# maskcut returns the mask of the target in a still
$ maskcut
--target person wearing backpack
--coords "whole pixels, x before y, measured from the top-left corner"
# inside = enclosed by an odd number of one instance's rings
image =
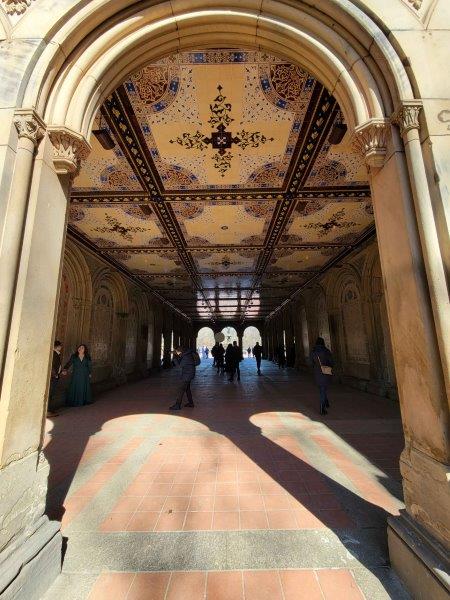
[[[186,393],[187,399],[188,400],[185,406],[193,408],[194,404],[191,389],[191,383],[195,376],[196,372],[196,368],[200,363],[200,358],[198,354],[195,350],[188,349],[184,349],[181,347],[177,347],[174,352],[174,363],[180,367],[181,375],[180,383],[177,392],[177,398],[175,403],[170,408],[170,410],[180,410],[184,394]]]
[[[315,346],[311,352],[310,357],[313,367],[314,376],[316,383],[319,388],[320,398],[320,415],[327,415],[327,410],[330,406],[327,394],[327,389],[332,377],[332,372],[333,360],[331,351],[325,346],[324,338],[318,337]]]

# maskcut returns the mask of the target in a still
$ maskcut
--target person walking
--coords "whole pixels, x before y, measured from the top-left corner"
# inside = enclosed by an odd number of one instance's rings
[[[217,350],[219,346],[219,344],[217,341],[212,348],[211,351],[211,355],[213,358],[213,362],[212,366],[214,367],[216,366],[217,358]]]
[[[222,343],[219,343],[216,352],[216,359],[217,373],[224,374],[225,366],[224,362],[225,352],[225,348],[224,348]]]
[[[313,367],[314,376],[316,383],[319,388],[320,402],[320,415],[327,415],[327,410],[330,406],[327,394],[327,389],[332,377],[333,358],[330,350],[326,347],[324,339],[318,336],[314,347],[311,352],[310,357]]]
[[[225,352],[225,370],[228,374],[228,380],[233,381],[235,370],[236,353],[235,352],[232,344],[229,343]]]
[[[64,367],[64,372],[72,367],[72,375],[67,394],[66,405],[74,407],[92,404],[91,379],[92,367],[92,363],[87,346],[84,344],[80,344]]]
[[[261,375],[261,368],[262,350],[262,346],[257,341],[253,349],[253,356],[254,356],[256,360],[257,370],[258,375]]]
[[[252,353],[251,347],[248,347],[247,352],[247,357],[250,358],[251,356],[251,351]]]
[[[234,372],[235,372],[237,373],[237,381],[240,381],[240,363],[243,359],[243,355],[242,350],[238,345],[236,340],[233,343],[233,349],[235,357],[235,361],[234,363],[235,367]]]
[[[59,413],[53,410],[53,405],[56,393],[59,386],[60,381],[60,377],[62,373],[62,360],[61,356],[62,348],[62,344],[59,340],[55,340],[53,349],[52,360],[51,374],[49,392],[48,402],[47,417],[56,417]]]
[[[210,351],[208,347],[205,348],[205,354],[207,360],[209,357],[209,353]]]
[[[184,349],[181,347],[177,347],[174,352],[174,361],[181,369],[181,379],[177,391],[177,395],[175,403],[169,407],[172,410],[180,410],[184,394],[187,396],[187,400],[186,407],[194,407],[193,397],[191,390],[191,383],[196,374],[196,367],[200,362],[200,358],[197,352],[190,349]]]

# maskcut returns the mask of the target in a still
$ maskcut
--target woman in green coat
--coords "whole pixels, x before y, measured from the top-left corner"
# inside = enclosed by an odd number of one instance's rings
[[[86,344],[81,344],[65,366],[64,371],[72,366],[72,376],[68,390],[66,404],[69,406],[80,406],[92,403],[91,382],[90,384],[91,374],[91,359]]]

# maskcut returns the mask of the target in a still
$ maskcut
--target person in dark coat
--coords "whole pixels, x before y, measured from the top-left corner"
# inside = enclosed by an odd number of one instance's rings
[[[213,347],[212,347],[211,351],[211,355],[213,358],[213,365],[211,366],[215,367],[216,366],[217,358],[217,350],[219,346],[219,344],[217,341]]]
[[[232,381],[234,376],[235,368],[236,357],[235,352],[231,343],[227,347],[225,354],[225,369],[228,374],[228,381]]]
[[[253,356],[254,356],[256,360],[257,370],[258,375],[261,375],[261,368],[262,350],[262,346],[258,343],[260,342],[256,342],[256,344],[253,349]]]
[[[320,415],[327,415],[327,410],[330,406],[327,394],[327,389],[332,377],[331,374],[327,374],[323,372],[325,370],[321,367],[327,367],[331,368],[333,365],[333,360],[331,351],[325,346],[324,338],[318,337],[315,345],[310,355],[310,359],[313,366],[314,377],[320,393]]]
[[[170,410],[180,410],[184,394],[186,393],[188,402],[184,405],[188,407],[193,407],[194,405],[191,389],[191,383],[195,376],[196,372],[196,364],[193,350],[179,347],[174,350],[174,362],[180,367],[181,373],[180,382],[177,391],[177,398],[175,403],[170,408]]]
[[[88,404],[92,404],[91,382],[90,382],[92,370],[91,363],[91,359],[86,344],[81,344],[64,367],[64,371],[72,367],[72,376],[67,394],[67,398],[66,402],[68,406],[80,406]]]
[[[240,381],[240,363],[243,359],[242,349],[238,346],[237,341],[234,341],[232,346],[233,356],[232,362],[233,368],[230,380],[233,381],[235,372],[237,375],[237,381]]]
[[[224,360],[225,354],[225,350],[222,343],[219,343],[216,352],[216,361],[217,371],[218,375],[219,373],[223,375],[225,368]]]
[[[49,393],[48,404],[47,417],[54,417],[59,414],[53,410],[53,404],[56,393],[59,385],[60,379],[62,372],[62,360],[61,356],[62,348],[62,344],[59,340],[55,340],[53,349],[51,373]]]

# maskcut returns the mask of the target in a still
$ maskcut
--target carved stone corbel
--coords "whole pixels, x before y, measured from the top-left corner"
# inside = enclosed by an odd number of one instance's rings
[[[33,142],[33,143],[36,148],[43,137],[45,133],[45,123],[33,109],[17,109],[14,114],[14,122],[19,138],[26,138]]]
[[[65,127],[50,127],[48,130],[50,140],[53,146],[53,161],[55,169],[58,174],[69,174],[74,177],[78,174],[82,161],[86,159],[90,152],[91,148],[83,136]]]
[[[400,132],[402,137],[410,131],[414,129],[420,129],[419,118],[419,114],[423,104],[417,100],[409,100],[407,101],[403,101],[391,117],[391,122],[400,128]]]
[[[385,158],[387,146],[388,121],[385,119],[372,119],[364,124],[356,127],[352,142],[355,151],[362,155],[367,165],[371,167],[379,168],[383,166]]]
[[[24,13],[31,4],[33,0],[2,0],[5,7],[6,13],[10,15],[16,15],[14,14],[20,15]]]

